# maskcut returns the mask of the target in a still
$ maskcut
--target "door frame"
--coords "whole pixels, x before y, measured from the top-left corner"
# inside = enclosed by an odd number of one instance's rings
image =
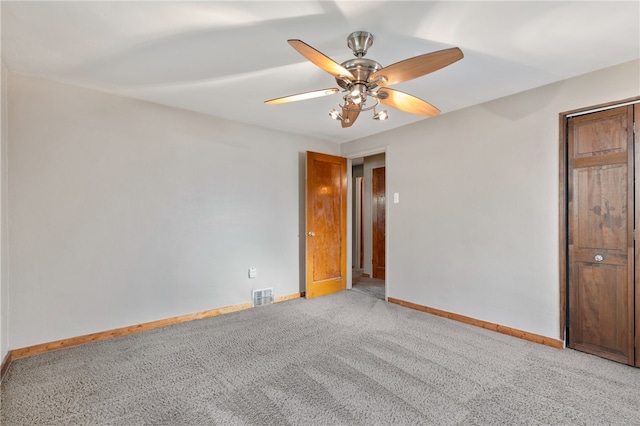
[[[389,146],[383,146],[367,150],[354,152],[347,155],[343,155],[347,160],[347,171],[348,169],[347,188],[348,194],[351,194],[353,190],[353,177],[351,172],[352,168],[352,160],[356,158],[366,157],[381,154],[385,154],[386,179],[385,180],[385,193],[388,199],[390,178],[389,177]],[[385,296],[385,300],[388,300],[389,294],[389,288],[392,276],[389,269],[389,223],[390,202],[387,201],[385,207]],[[353,261],[352,257],[353,243],[352,231],[354,211],[352,197],[347,198],[347,251],[348,258],[347,265],[352,265]],[[347,290],[352,288],[353,273],[352,275],[353,268],[347,267]]]
[[[559,337],[567,347],[567,340],[568,292],[569,279],[568,256],[567,244],[568,240],[568,167],[567,124],[570,117],[582,115],[627,105],[640,103],[640,97],[635,97],[567,111],[559,114],[559,234],[559,306],[560,310],[559,317]],[[636,294],[640,293],[640,276],[636,272],[635,277]],[[635,214],[635,222],[640,224],[640,206],[637,206]],[[640,185],[636,185],[636,199],[640,200]],[[638,307],[636,307],[636,323],[640,323],[638,319],[640,315]],[[635,252],[638,253],[639,239],[635,240]],[[636,271],[638,268],[638,258],[636,253]],[[636,362],[640,351],[636,350]],[[638,166],[638,158],[635,158],[636,166]],[[634,143],[638,144],[637,137]],[[638,340],[638,334],[635,339]]]

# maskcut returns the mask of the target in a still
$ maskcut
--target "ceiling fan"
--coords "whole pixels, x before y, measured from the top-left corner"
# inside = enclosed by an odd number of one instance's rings
[[[445,67],[463,58],[463,52],[456,47],[420,55],[383,67],[376,61],[364,58],[373,41],[373,35],[365,31],[356,31],[347,36],[347,45],[356,57],[339,64],[299,39],[291,39],[287,42],[308,60],[333,76],[344,93],[344,103],[339,105],[342,112],[332,109],[329,114],[333,119],[340,120],[343,128],[352,126],[361,112],[373,109],[374,119],[384,120],[388,117],[386,109],[376,113],[375,109],[380,103],[407,112],[432,117],[439,114],[440,110],[423,100],[409,94],[386,87],[422,76]],[[330,95],[340,92],[338,87],[301,93],[265,101],[267,105],[279,104]]]

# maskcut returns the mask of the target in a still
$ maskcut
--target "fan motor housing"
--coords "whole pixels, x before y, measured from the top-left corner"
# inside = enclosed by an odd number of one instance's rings
[[[339,86],[345,89],[349,89],[354,83],[362,83],[367,85],[368,81],[370,75],[382,69],[381,65],[375,61],[364,58],[356,58],[343,62],[341,65],[352,73],[355,78],[354,82],[351,82],[336,78],[336,81]]]

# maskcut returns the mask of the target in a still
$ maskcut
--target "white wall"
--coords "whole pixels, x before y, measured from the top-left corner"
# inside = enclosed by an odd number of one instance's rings
[[[7,214],[6,192],[7,184],[6,174],[7,142],[7,131],[8,127],[7,116],[7,107],[6,103],[7,95],[7,70],[3,62],[0,67],[0,362],[4,359],[7,354],[9,349],[8,342],[8,294],[7,290],[8,286],[7,271],[7,237],[6,226]]]
[[[400,194],[400,203],[388,206],[388,296],[555,338],[559,338],[558,179],[559,113],[570,110],[640,95],[640,61],[635,61],[429,119],[393,131],[341,145],[341,154],[345,156],[379,147],[388,147],[386,158],[388,192]]]
[[[154,104],[9,73],[9,186],[8,190],[10,327],[8,343],[12,349],[220,307],[251,302],[251,289],[273,287],[276,297],[300,292],[300,266],[301,192],[304,186],[303,160],[306,149],[337,155],[340,148],[336,144],[279,133]],[[257,267],[258,278],[248,279],[248,267]]]

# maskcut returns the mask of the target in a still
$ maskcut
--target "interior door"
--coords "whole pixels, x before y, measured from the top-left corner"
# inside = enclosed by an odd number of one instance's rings
[[[635,363],[634,342],[634,200],[633,106],[624,106],[608,110],[570,118],[568,122],[568,266],[569,317],[568,334],[569,347],[631,365]]]
[[[635,274],[635,340],[635,366],[640,368],[640,274]],[[634,107],[634,146],[635,170],[640,170],[640,137],[639,133],[636,129],[640,124],[640,104],[636,104]],[[638,231],[634,230],[635,248],[635,264],[636,266],[640,265],[640,250],[637,245],[640,244],[636,235]],[[640,223],[640,206],[635,208],[635,214],[636,218],[635,223]],[[635,190],[635,194],[637,194],[640,189],[640,185],[636,185]],[[640,196],[636,195],[636,199],[640,199]]]
[[[385,167],[380,167],[372,169],[372,225],[373,229],[372,236],[372,272],[373,278],[385,279],[385,214],[386,206],[385,183]]]
[[[347,162],[345,158],[311,152],[307,152],[306,161],[306,297],[311,298],[346,290],[347,256],[347,238],[346,234],[347,208]]]

